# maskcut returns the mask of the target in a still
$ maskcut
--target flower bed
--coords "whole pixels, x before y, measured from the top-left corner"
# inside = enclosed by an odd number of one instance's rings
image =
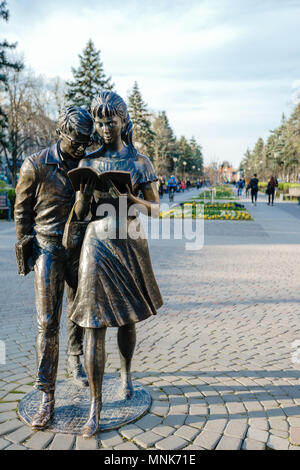
[[[234,203],[214,203],[192,202],[188,201],[172,208],[172,209],[165,211],[160,214],[160,218],[192,218],[212,220],[253,220],[242,204]]]

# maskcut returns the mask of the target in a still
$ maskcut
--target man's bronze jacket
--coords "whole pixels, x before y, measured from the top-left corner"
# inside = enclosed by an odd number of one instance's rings
[[[14,214],[17,237],[19,240],[25,235],[35,234],[46,236],[62,236],[67,219],[75,199],[75,194],[63,165],[63,161],[59,153],[58,144],[54,144],[51,148],[45,149],[38,153],[26,158],[20,170],[20,175],[16,189],[16,193],[15,210]]]

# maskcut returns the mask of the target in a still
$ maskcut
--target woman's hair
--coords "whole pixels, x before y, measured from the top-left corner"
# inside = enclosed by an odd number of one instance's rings
[[[270,182],[275,183],[275,180],[274,176],[271,176],[270,178]]]
[[[126,104],[122,98],[116,93],[111,91],[102,90],[98,96],[93,99],[91,106],[91,112],[94,119],[97,117],[103,118],[104,117],[110,117],[116,115],[121,118],[123,122],[123,126],[121,134],[121,137],[124,143],[127,145],[133,146],[132,138],[133,130],[133,125],[128,112]]]
[[[78,107],[74,106],[70,106],[62,110],[59,116],[57,126],[59,131],[64,133],[69,134],[73,131],[85,135],[89,135],[93,134],[94,130],[94,121],[91,115],[88,111],[83,108]]]

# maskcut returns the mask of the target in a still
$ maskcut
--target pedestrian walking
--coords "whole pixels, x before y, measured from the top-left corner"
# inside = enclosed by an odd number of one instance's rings
[[[252,205],[253,203],[256,207],[258,189],[258,183],[259,181],[257,177],[257,176],[256,172],[251,179],[250,181],[251,195]]]
[[[250,179],[248,179],[247,181],[246,179],[245,188],[245,196],[248,197],[249,197],[249,192],[251,188],[250,185]]]
[[[276,179],[272,176],[269,181],[267,187],[266,193],[268,196],[268,205],[272,204],[273,206],[274,204],[274,200],[275,190],[278,185],[278,183]]]

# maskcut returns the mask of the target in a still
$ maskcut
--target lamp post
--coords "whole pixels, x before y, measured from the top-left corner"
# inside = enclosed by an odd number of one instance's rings
[[[184,178],[185,180],[185,173],[187,162],[185,161],[183,161],[184,169],[184,176],[183,174]]]
[[[174,173],[176,177],[176,165],[178,158],[177,157],[173,157],[174,167]]]

